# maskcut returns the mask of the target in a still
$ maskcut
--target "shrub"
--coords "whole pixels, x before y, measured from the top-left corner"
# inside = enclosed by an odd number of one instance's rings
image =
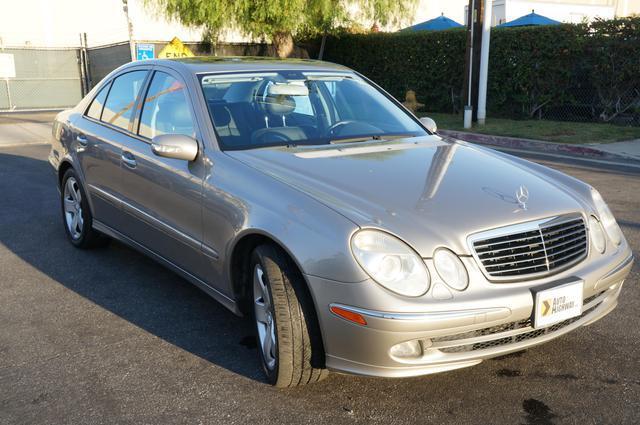
[[[640,125],[640,16],[607,20],[597,20],[589,24],[566,24],[551,26],[492,29],[491,37],[487,108],[491,115],[515,118],[547,118],[567,120],[595,120]],[[456,112],[461,109],[464,72],[466,33],[465,28],[436,32],[427,31],[365,34],[345,34],[327,38],[325,60],[340,63],[355,69],[375,81],[394,96],[402,100],[407,90],[415,90],[418,102],[426,104],[425,110],[436,112]]]
[[[452,112],[458,109],[462,87],[464,68],[464,58],[466,33],[463,29],[436,32],[380,33],[361,35],[346,34],[338,37],[330,37],[326,43],[325,60],[341,63],[360,72],[373,80],[398,99],[403,100],[407,90],[414,90],[418,95],[418,100],[426,105],[427,110]]]

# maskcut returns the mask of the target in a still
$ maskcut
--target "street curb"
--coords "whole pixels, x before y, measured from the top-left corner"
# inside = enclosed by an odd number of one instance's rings
[[[511,137],[490,135],[450,130],[438,130],[439,134],[461,140],[479,144],[535,152],[543,152],[575,157],[589,158],[602,160],[632,162],[639,163],[638,159],[629,156],[611,153],[600,150],[591,146],[575,145],[547,142],[536,140]]]

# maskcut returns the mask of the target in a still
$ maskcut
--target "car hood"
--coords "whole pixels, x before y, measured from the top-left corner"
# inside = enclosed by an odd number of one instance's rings
[[[265,148],[240,151],[226,151],[229,155],[303,192],[348,218],[361,227],[374,227],[383,229],[403,239],[425,258],[430,257],[436,247],[445,246],[460,254],[470,254],[466,241],[469,234],[510,224],[549,217],[570,212],[583,211],[584,207],[575,195],[566,188],[548,177],[507,159],[490,150],[480,148],[461,142],[444,140],[435,135],[416,138],[335,145]],[[525,207],[518,202],[516,193],[522,185],[527,188],[529,196]]]

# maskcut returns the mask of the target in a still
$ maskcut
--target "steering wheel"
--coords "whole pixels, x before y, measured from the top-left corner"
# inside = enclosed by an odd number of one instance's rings
[[[327,134],[331,137],[338,136],[340,132],[339,130],[343,128],[344,126],[353,124],[357,123],[357,121],[351,120],[343,120],[345,121],[340,121],[335,123],[328,128],[327,130]]]
[[[255,138],[255,142],[259,144],[266,143],[274,143],[283,142],[287,143],[293,141],[290,137],[285,134],[281,133],[277,131],[266,131]],[[268,141],[267,139],[268,136]]]

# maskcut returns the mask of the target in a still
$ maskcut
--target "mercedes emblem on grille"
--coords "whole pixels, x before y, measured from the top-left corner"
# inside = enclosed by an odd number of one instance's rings
[[[526,210],[527,208],[526,204],[529,198],[529,192],[526,186],[522,185],[521,185],[516,192],[516,198],[521,209]]]

